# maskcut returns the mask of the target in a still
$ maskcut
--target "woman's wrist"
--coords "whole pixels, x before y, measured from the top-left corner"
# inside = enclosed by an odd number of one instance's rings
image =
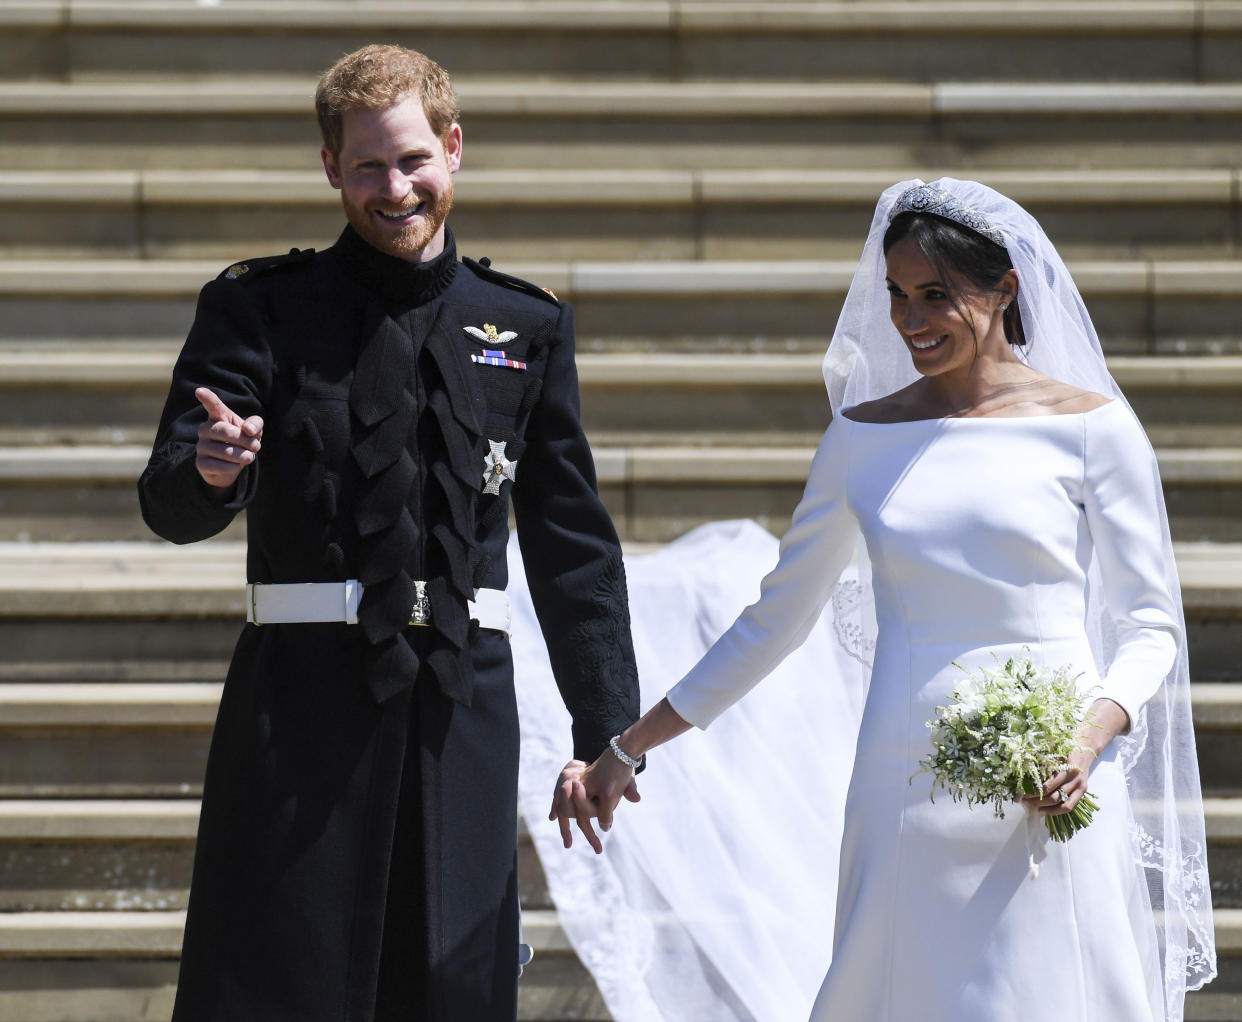
[[[642,767],[642,754],[632,755],[623,748],[621,740],[623,734],[610,738],[609,748],[614,757],[630,769],[636,771]]]

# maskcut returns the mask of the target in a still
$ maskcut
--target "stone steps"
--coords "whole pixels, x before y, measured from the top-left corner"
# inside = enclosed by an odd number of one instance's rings
[[[456,176],[453,226],[462,252],[486,252],[495,260],[774,260],[855,258],[880,191],[898,180],[934,174],[927,168],[896,167],[867,170],[611,170],[464,170]],[[339,233],[342,219],[338,195],[325,182],[322,170],[292,171],[187,170],[106,171],[0,171],[0,258],[75,258],[214,259],[222,264],[289,247],[324,247]],[[985,181],[1027,206],[1049,232],[1066,258],[1222,258],[1238,256],[1242,234],[1242,171],[1226,169],[1177,170],[990,170]]]
[[[5,739],[0,754],[0,798],[167,798],[198,794],[205,763],[207,741],[214,723],[222,684],[216,682],[104,682],[0,682],[0,733]],[[1199,743],[1200,772],[1205,790],[1221,795],[1242,795],[1242,778],[1232,764],[1237,744],[1242,737],[1242,683],[1236,679],[1223,682],[1196,682],[1192,687],[1194,720]],[[1241,825],[1229,834],[1242,843]]]
[[[168,1018],[172,1008],[184,915],[182,910],[120,911],[105,912],[0,913],[0,1017],[13,1022],[123,1022]],[[552,910],[536,910],[523,913],[524,937],[535,949],[535,957],[519,984],[519,1020],[577,1019],[606,1022],[610,1017],[589,975],[577,960]]]
[[[41,664],[51,677],[65,661],[221,662],[229,657],[243,618],[244,546],[239,543],[215,540],[182,548],[159,543],[0,543],[0,645],[5,663],[30,665],[14,676],[35,678]],[[1237,681],[1237,627],[1242,618],[1242,544],[1180,543],[1174,545],[1182,586],[1191,658],[1197,681]],[[653,547],[627,543],[627,550],[639,552]]]
[[[584,261],[499,264],[499,268],[547,286],[575,307],[580,350],[823,351],[856,265],[854,261],[729,261],[600,262]],[[147,342],[185,336],[201,286],[223,269],[218,262],[179,260],[0,261],[0,344],[31,341],[98,340]],[[1090,308],[1107,354],[1226,354],[1242,352],[1235,297],[1242,289],[1242,259],[1073,261],[1070,268]]]
[[[38,1022],[97,1022],[101,1019],[167,1018],[171,1007],[177,955],[184,918],[183,911],[0,913],[0,1018]],[[524,913],[525,936],[536,948],[536,957],[519,986],[523,1000],[520,1019],[564,1018],[607,1019],[602,1004],[591,1005],[592,1013],[578,1014],[589,989],[581,977],[571,987],[564,974],[577,964],[552,912],[530,911]],[[1242,910],[1217,908],[1214,913],[1218,951],[1224,971],[1232,973],[1242,952]],[[1207,993],[1191,995],[1186,1019],[1229,1019],[1237,1016],[1218,1013],[1238,1005],[1238,992],[1223,988],[1219,980]],[[576,1002],[568,1015],[563,1001],[572,990]],[[541,983],[541,974],[551,973],[552,983]]]
[[[144,797],[127,799],[44,797],[23,796],[0,800],[0,857],[6,882],[0,893],[0,912],[139,911],[181,910],[185,908],[199,813],[198,797],[164,798],[149,792]],[[524,820],[519,822],[519,894],[524,911],[546,911],[553,908],[543,872]]]
[[[607,351],[579,353],[577,359],[585,427],[600,446],[793,446],[816,443],[827,414],[818,352],[786,353],[762,350],[751,353],[712,353]],[[160,413],[180,341],[31,341],[0,344],[0,448],[116,446],[149,447]],[[1109,367],[1158,448],[1224,448],[1242,445],[1242,356],[1114,356]]]
[[[1155,80],[1231,79],[1240,53],[1239,16],[1231,5],[1193,0],[1017,3],[977,2],[711,2],[707,0],[534,0],[457,3],[435,0],[412,7],[398,0],[362,0],[345,5],[327,0],[302,0],[298,4],[245,0],[222,6],[158,0],[12,0],[0,14],[0,58],[8,76],[88,79],[185,76],[217,78],[240,74],[314,75],[340,54],[379,37],[422,47],[457,72],[480,75],[521,74],[628,79],[711,79],[734,75],[789,79],[832,77],[865,80],[880,66],[911,80],[959,79],[1140,78]],[[1143,48],[1144,61],[1133,60],[1135,46]]]
[[[804,487],[815,441],[797,446],[739,446],[736,434],[719,446],[688,446],[666,436],[660,446],[612,445],[597,441],[593,448],[601,493],[623,539],[647,542],[667,541],[705,522],[722,518],[751,517],[775,532],[783,531]],[[153,538],[139,516],[135,484],[149,457],[149,446],[32,446],[0,448],[0,478],[6,485],[0,496],[0,533],[11,539],[36,542],[61,541],[136,540]],[[1242,541],[1242,448],[1172,448],[1157,450],[1174,536],[1183,540]],[[244,516],[239,516],[222,535],[235,539],[244,536]]]
[[[963,170],[1105,168],[1216,168],[1242,163],[1242,84],[1227,82],[1032,82],[772,81],[736,78],[724,81],[602,81],[595,78],[472,78],[462,74],[457,80],[471,168],[693,169],[712,166],[803,169],[877,166],[942,167]],[[314,170],[320,143],[311,108],[314,79],[235,77],[222,81],[0,82],[0,169],[21,170],[86,164],[99,170],[178,169],[233,166]]]

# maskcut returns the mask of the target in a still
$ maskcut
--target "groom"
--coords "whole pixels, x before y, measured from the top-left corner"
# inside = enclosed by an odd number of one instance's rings
[[[340,195],[348,224],[330,249],[236,262],[203,289],[139,489],[144,518],[158,534],[179,544],[208,538],[247,511],[248,615],[229,670],[208,762],[174,1018],[178,1022],[427,1020],[431,1022],[513,1022],[519,966],[516,789],[518,734],[508,629],[506,546],[511,502],[531,591],[562,695],[572,715],[575,762],[565,769],[566,784],[638,715],[638,694],[620,546],[597,491],[593,460],[580,424],[571,310],[545,290],[458,256],[446,221],[462,156],[462,131],[449,75],[429,58],[398,46],[370,46],[341,58],[321,79],[316,96],[325,175]]]

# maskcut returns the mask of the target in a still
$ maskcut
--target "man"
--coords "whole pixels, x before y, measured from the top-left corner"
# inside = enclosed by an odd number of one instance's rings
[[[209,758],[174,1019],[179,1021],[314,1022],[318,1020],[512,1020],[516,1014],[519,937],[515,844],[518,735],[505,587],[509,503],[512,499],[530,585],[563,698],[573,715],[574,757],[560,781],[571,792],[576,774],[637,716],[638,696],[619,543],[597,492],[593,462],[579,422],[571,311],[547,292],[458,256],[446,222],[463,147],[456,103],[447,73],[427,57],[398,47],[371,46],[344,57],[323,76],[316,94],[327,180],[340,191],[348,225],[332,248],[236,263],[203,289],[139,490],[145,520],[161,536],[182,544],[215,535],[245,508],[248,522],[248,616],[226,682]]]

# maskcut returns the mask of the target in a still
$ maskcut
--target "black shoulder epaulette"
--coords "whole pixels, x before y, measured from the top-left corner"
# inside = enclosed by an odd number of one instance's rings
[[[301,250],[294,248],[288,254],[258,258],[234,263],[221,272],[218,279],[235,280],[252,279],[272,269],[291,266],[305,261],[314,256],[315,250],[311,248]]]
[[[521,291],[559,306],[559,299],[550,289],[544,288],[518,277],[506,274],[491,268],[490,260],[486,258],[477,261],[469,258],[463,258],[462,262],[477,275],[496,284],[515,290]]]

